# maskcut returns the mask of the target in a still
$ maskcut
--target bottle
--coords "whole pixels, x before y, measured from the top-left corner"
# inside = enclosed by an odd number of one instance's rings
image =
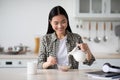
[[[35,46],[34,53],[36,54],[40,53],[39,52],[40,40],[40,38],[39,37],[35,37]]]

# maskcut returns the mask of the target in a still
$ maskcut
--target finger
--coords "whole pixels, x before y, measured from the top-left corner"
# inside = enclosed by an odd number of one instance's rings
[[[80,44],[80,46],[82,51],[86,51],[87,49],[87,44],[85,43],[84,43]]]

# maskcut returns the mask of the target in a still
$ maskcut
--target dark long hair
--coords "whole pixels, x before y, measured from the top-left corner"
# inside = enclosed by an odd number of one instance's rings
[[[50,23],[50,22],[54,16],[56,16],[60,14],[65,16],[67,20],[67,26],[66,30],[69,30],[67,31],[72,32],[71,28],[70,28],[68,15],[63,7],[59,6],[55,6],[54,9],[53,7],[49,14],[48,21],[48,27],[47,34],[49,34],[55,32],[52,27]]]

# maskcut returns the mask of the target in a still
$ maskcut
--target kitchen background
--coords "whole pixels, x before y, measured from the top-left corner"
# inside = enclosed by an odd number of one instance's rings
[[[77,11],[76,4],[76,0],[0,0],[0,46],[4,47],[6,49],[10,46],[18,45],[21,43],[30,47],[31,50],[33,51],[35,47],[35,37],[45,35],[47,30],[48,18],[49,11],[55,6],[58,5],[60,5],[65,8],[69,16],[70,24],[72,31],[81,35],[86,43],[88,43],[89,46],[93,54],[97,54],[101,53],[102,54],[113,53],[117,53],[116,50],[118,50],[118,45],[119,45],[118,41],[118,37],[115,36],[115,31],[114,33],[115,26],[120,25],[120,21],[118,20],[104,20],[104,18],[100,20],[92,20],[88,18],[89,19],[83,20],[77,18],[76,20],[76,9]],[[89,34],[90,32],[90,36],[93,40],[96,36],[96,29],[95,31],[96,26],[96,22],[98,22],[98,37],[102,38],[101,39],[100,43],[97,43],[93,41],[88,41]],[[106,42],[102,39],[104,35],[104,32],[103,27],[105,21],[106,27],[106,36],[108,36],[108,40]],[[89,33],[89,23],[91,23],[91,30]],[[112,22],[113,30],[110,29],[110,28]]]

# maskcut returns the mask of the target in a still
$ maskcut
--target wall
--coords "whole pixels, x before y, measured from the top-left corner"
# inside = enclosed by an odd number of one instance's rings
[[[41,36],[45,34],[47,29],[47,25],[48,19],[47,21],[49,11],[54,7],[54,6],[59,5],[63,6],[66,10],[67,11],[70,18],[70,24],[73,31],[74,32],[78,33],[82,36],[87,36],[88,38],[88,27],[87,29],[88,22],[84,22],[83,25],[85,26],[81,29],[76,28],[77,21],[74,19],[75,7],[75,0],[0,0],[0,45],[6,48],[6,49],[10,46],[12,46],[17,45],[21,43],[28,46],[33,50],[35,45],[34,42],[34,38],[37,36]],[[118,45],[117,39],[114,34],[114,32],[112,32],[112,35],[107,35],[109,36],[109,40],[106,43],[102,41],[100,44],[94,43],[95,42],[90,42],[86,41],[90,47],[92,52],[95,53],[115,53],[117,48],[117,43]],[[92,34],[91,34],[94,39],[95,36],[95,31],[93,28]],[[119,22],[114,22],[114,26],[117,24],[119,24]],[[95,26],[95,22],[92,22],[92,26]],[[100,22],[99,26],[103,25],[102,24],[102,22]],[[109,30],[107,34],[111,34]],[[109,21],[108,24],[109,26]]]

